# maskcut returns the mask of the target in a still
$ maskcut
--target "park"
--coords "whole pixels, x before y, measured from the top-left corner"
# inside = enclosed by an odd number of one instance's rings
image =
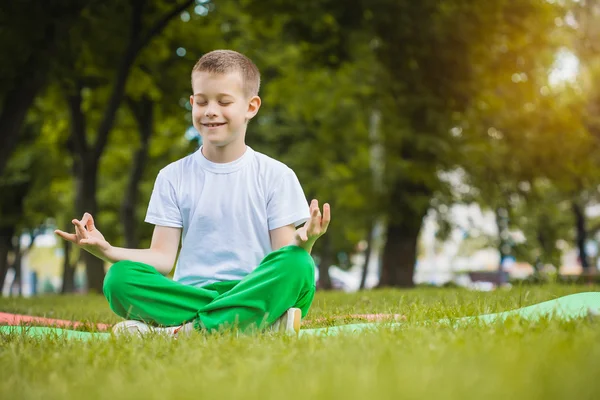
[[[21,0],[0,4],[0,325],[0,399],[310,398],[593,399],[600,397],[600,20],[599,0],[486,0],[318,0],[301,2],[282,0]]]

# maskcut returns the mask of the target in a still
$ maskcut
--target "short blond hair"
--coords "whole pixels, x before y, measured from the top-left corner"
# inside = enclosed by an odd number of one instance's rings
[[[197,62],[193,68],[192,73],[192,85],[193,83],[193,72],[204,72],[220,74],[224,74],[232,72],[240,72],[243,80],[243,89],[246,96],[250,97],[258,95],[260,87],[260,73],[256,65],[246,56],[238,52],[230,50],[215,50],[203,55]]]

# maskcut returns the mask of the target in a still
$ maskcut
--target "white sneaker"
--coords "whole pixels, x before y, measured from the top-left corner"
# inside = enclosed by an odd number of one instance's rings
[[[194,331],[194,327],[192,322],[177,326],[161,327],[156,327],[148,325],[140,321],[132,320],[126,320],[113,325],[112,332],[117,336],[123,336],[132,335],[143,336],[150,333],[154,333],[163,334],[169,336],[177,337],[180,335],[186,335]]]
[[[301,310],[298,308],[290,308],[276,321],[271,325],[270,330],[274,332],[279,332],[286,333],[292,335],[298,335],[300,331],[301,319]]]

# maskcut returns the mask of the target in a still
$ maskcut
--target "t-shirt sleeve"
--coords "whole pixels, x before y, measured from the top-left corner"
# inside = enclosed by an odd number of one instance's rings
[[[288,168],[281,178],[274,182],[267,204],[268,226],[269,230],[273,230],[291,224],[298,226],[305,222],[309,219],[309,206],[301,185],[294,171]]]
[[[168,179],[168,174],[162,169],[157,176],[151,196],[146,216],[145,221],[154,225],[179,228],[183,227],[183,223],[181,214],[177,200],[177,194],[173,182]]]

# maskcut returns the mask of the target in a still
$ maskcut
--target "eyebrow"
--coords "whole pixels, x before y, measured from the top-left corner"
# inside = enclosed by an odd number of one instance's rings
[[[225,93],[219,93],[218,92],[217,97],[221,97],[225,96],[234,97],[234,95]],[[193,96],[205,96],[205,94],[201,93],[194,93]]]

